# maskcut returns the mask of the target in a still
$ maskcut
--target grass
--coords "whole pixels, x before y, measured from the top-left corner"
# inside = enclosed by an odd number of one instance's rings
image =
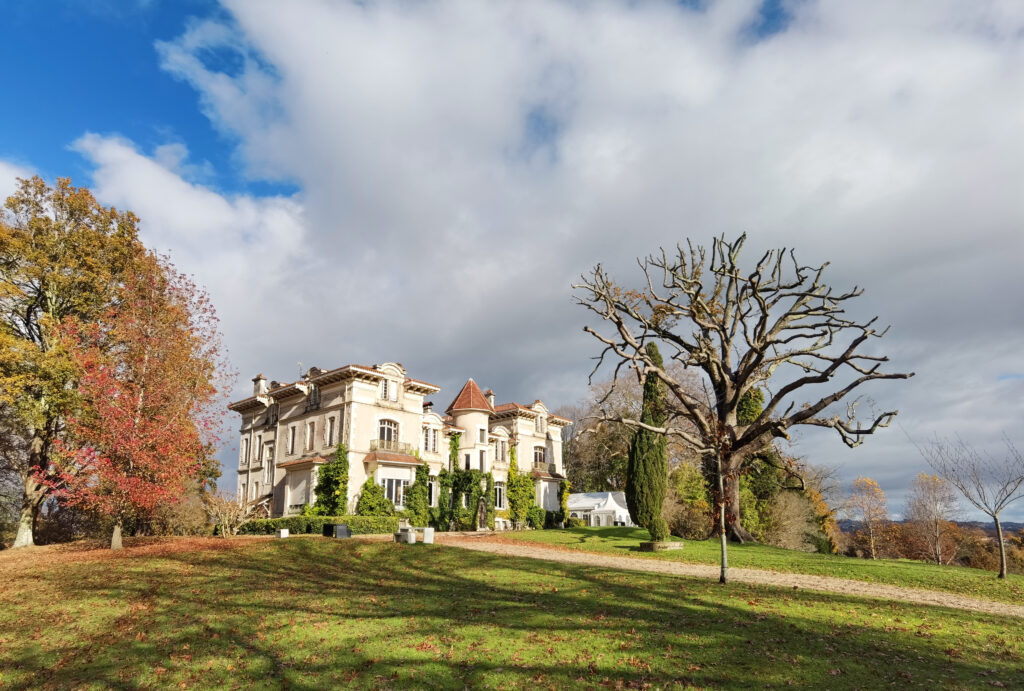
[[[737,584],[722,586],[700,580],[502,557],[435,545],[308,539],[235,541],[229,550],[211,541],[194,541],[185,549],[142,554],[64,556],[49,562],[49,552],[0,554],[0,686],[10,688],[326,688],[517,688],[674,687],[759,688],[792,685],[826,688],[1021,686],[1024,657],[1024,634],[1019,619],[828,594]]]
[[[997,579],[994,572],[955,566],[940,566],[919,561],[886,559],[874,560],[802,552],[755,544],[730,544],[727,552],[730,567],[751,568],[817,575],[955,593],[982,599],[1020,604],[1024,603],[1024,576],[1011,574],[1004,580]],[[638,542],[651,539],[646,530],[635,528],[578,528],[564,530],[530,531],[503,534],[504,538],[600,553],[704,564],[719,564],[720,544],[717,540],[685,541],[684,549],[654,553],[638,552]]]

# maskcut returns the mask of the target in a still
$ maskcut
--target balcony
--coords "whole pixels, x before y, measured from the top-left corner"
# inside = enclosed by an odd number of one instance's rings
[[[538,462],[533,462],[533,469],[534,471],[550,473],[551,474],[555,474],[558,472],[554,463]]]
[[[370,441],[370,451],[383,451],[408,455],[413,455],[418,453],[418,449],[410,444],[393,440],[374,439]]]

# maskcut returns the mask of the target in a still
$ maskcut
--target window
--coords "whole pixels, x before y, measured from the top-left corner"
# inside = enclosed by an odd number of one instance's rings
[[[334,446],[335,442],[336,421],[336,417],[329,417],[327,420],[327,438],[326,440],[327,446]]]
[[[483,471],[486,467],[486,450],[480,450],[479,452],[480,466],[480,470]]]
[[[248,483],[242,483],[242,490],[240,494],[240,499],[244,504],[248,499]]]
[[[398,423],[392,420],[381,420],[379,424],[379,434],[378,439],[382,441],[391,442],[398,442]]]
[[[501,439],[500,444],[500,460],[504,462],[507,460],[507,442]]]
[[[256,452],[256,461],[263,461],[263,452],[262,435],[258,435],[257,437],[255,454]]]
[[[545,420],[542,416],[538,415],[535,421],[535,431],[538,433],[545,433]]]
[[[241,458],[243,466],[249,462],[250,445],[250,441],[248,437],[242,439],[242,451]]]
[[[506,488],[505,483],[500,482],[496,482],[494,487],[495,493],[494,503],[495,509],[501,510],[506,508],[505,502],[506,492]]]
[[[272,462],[268,462],[264,468],[264,483],[269,486],[272,482],[273,478]],[[272,459],[272,446],[268,446],[268,450],[271,452],[270,459]]]
[[[254,482],[252,486],[252,499],[257,499],[260,495],[259,491],[260,483],[258,482]]]
[[[381,383],[381,387],[380,396],[381,400],[389,400],[389,384],[388,380],[384,379]]]
[[[484,428],[479,428],[478,433],[478,443],[486,443],[487,439],[487,430]]]
[[[268,426],[276,424],[278,422],[279,414],[279,408],[277,403],[275,402],[268,407],[266,423]]]
[[[539,446],[534,448],[534,465],[541,465],[545,464],[545,448]]]
[[[314,385],[310,385],[310,390],[307,396],[305,410],[307,412],[320,409],[320,391],[318,387]]]
[[[471,456],[469,453],[465,453],[465,470],[470,470],[471,468]]]
[[[437,501],[438,497],[437,492],[437,483],[436,479],[432,478],[427,482],[428,496],[428,506],[433,507],[437,506]]]
[[[392,501],[396,508],[402,509],[404,505],[404,492],[409,483],[407,480],[388,478],[381,480],[381,484],[384,488],[387,498]]]
[[[315,433],[315,421],[309,421],[306,428],[305,451],[312,451],[314,447]]]
[[[424,426],[423,431],[424,435],[423,442],[423,451],[427,452],[431,451],[430,444],[430,430]]]
[[[287,453],[292,456],[295,452],[296,430],[296,425],[290,425],[289,430]]]
[[[434,428],[431,432],[431,437],[432,443],[431,445],[432,451],[436,453],[438,450],[438,430]]]

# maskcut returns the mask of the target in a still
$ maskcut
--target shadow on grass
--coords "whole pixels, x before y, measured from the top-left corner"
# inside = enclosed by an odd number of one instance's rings
[[[255,543],[226,552],[181,552],[161,558],[67,565],[61,574],[43,574],[29,583],[31,612],[2,623],[15,638],[0,654],[7,685],[64,687],[87,683],[113,688],[178,685],[209,687],[304,688],[341,687],[590,687],[603,685],[751,687],[792,683],[815,687],[1010,682],[1024,648],[1016,619],[745,585],[722,587],[702,581],[505,557],[437,546],[306,539]],[[48,625],[47,615],[75,603],[93,603]]]

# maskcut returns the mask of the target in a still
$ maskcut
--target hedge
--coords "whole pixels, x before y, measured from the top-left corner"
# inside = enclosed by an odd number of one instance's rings
[[[397,532],[399,518],[394,516],[387,517],[379,516],[339,516],[335,517],[319,516],[291,516],[277,519],[260,519],[252,520],[240,527],[239,534],[255,535],[275,533],[279,529],[286,528],[293,534],[322,534],[324,524],[347,524],[352,534],[383,534]]]

